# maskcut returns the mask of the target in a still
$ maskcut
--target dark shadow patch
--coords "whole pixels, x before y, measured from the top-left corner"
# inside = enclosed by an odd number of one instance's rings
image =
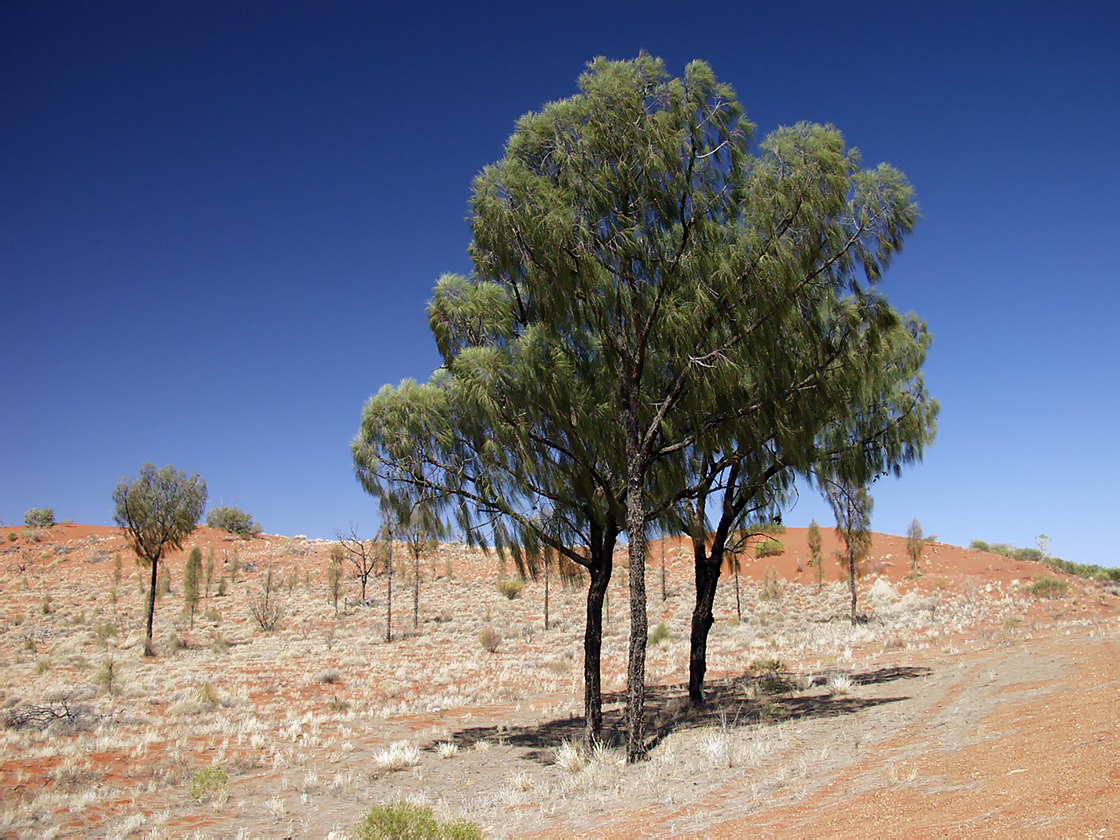
[[[697,709],[688,704],[687,685],[649,686],[646,693],[647,748],[651,749],[672,732],[716,726],[733,728],[806,719],[842,717],[879,706],[911,699],[909,695],[869,698],[813,693],[791,692],[768,694],[761,691],[759,677],[743,677],[734,679],[710,681],[705,704]],[[570,717],[525,727],[469,727],[454,732],[453,739],[461,748],[472,748],[482,740],[525,749],[525,758],[544,764],[551,764],[560,745],[566,741],[580,742],[584,733],[584,720],[578,717]],[[603,741],[609,747],[623,746],[626,739],[624,716],[625,694],[618,692],[603,695]],[[892,667],[848,675],[855,685],[876,685],[928,676],[933,670],[923,667]],[[817,674],[807,692],[823,682],[822,675]],[[437,746],[433,742],[423,749],[434,750]]]

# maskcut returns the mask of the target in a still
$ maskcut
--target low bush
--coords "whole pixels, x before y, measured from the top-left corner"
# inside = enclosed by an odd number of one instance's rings
[[[201,801],[207,797],[223,801],[228,795],[228,774],[225,770],[215,767],[210,767],[197,772],[190,780],[188,786],[188,795],[196,801]]]
[[[480,643],[484,649],[493,654],[500,646],[502,639],[502,634],[493,627],[488,626],[479,631],[478,638]]]
[[[1068,584],[1064,581],[1044,575],[1042,575],[1026,588],[1028,591],[1035,596],[1048,599],[1054,599],[1063,597],[1069,589]]]
[[[364,815],[362,822],[355,828],[357,840],[481,840],[483,833],[477,824],[465,821],[440,822],[435,819],[431,808],[403,802],[374,807]]]
[[[514,578],[501,579],[497,583],[497,590],[508,599],[513,600],[520,594],[524,587],[524,583],[520,579]]]
[[[756,546],[755,553],[756,557],[760,558],[781,555],[784,551],[784,545],[780,540],[774,539],[769,539],[760,543]]]
[[[648,643],[649,646],[655,646],[665,642],[671,642],[673,637],[668,627],[665,623],[659,623],[649,636]]]
[[[43,508],[41,509],[31,509],[26,512],[24,518],[25,525],[30,528],[51,528],[55,523],[54,510]]]
[[[225,531],[246,538],[250,537],[261,532],[261,526],[247,513],[234,506],[218,506],[210,510],[207,514],[206,523],[208,527]]]

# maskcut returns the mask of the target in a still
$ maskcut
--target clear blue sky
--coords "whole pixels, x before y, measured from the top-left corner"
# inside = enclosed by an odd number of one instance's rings
[[[920,313],[935,335],[926,382],[942,405],[939,434],[923,465],[875,485],[874,529],[902,534],[913,517],[946,542],[1005,541],[1028,546],[1044,531],[1065,559],[1120,566],[1114,544],[1120,477],[1118,437],[1120,241],[1120,5],[1113,3],[411,3],[8,0],[0,4],[0,394],[0,519],[18,525],[29,507],[53,507],[60,518],[111,525],[113,486],[147,461],[204,475],[212,504],[237,503],[272,533],[329,537],[352,522],[371,530],[377,515],[353,477],[348,448],[366,398],[383,384],[428,377],[437,360],[423,307],[440,272],[469,272],[467,203],[472,176],[498,157],[518,115],[575,92],[575,78],[594,55],[630,59],[643,49],[666,60],[674,75],[698,57],[735,88],[760,134],[799,120],[835,123],[871,164],[886,160],[904,171],[916,187],[924,218],[882,287],[898,309]],[[785,518],[791,526],[832,519],[809,492]]]

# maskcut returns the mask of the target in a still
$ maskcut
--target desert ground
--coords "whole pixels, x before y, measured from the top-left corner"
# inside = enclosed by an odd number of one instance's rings
[[[583,587],[550,582],[549,628],[544,625],[544,581],[530,581],[511,599],[496,584],[515,575],[496,555],[448,544],[420,561],[419,611],[414,625],[411,559],[394,547],[393,642],[385,640],[386,576],[371,577],[365,603],[350,573],[337,612],[328,595],[329,542],[271,536],[243,539],[202,527],[167,562],[171,588],[156,601],[155,657],[141,657],[146,569],[139,568],[115,528],[64,524],[39,533],[6,527],[0,537],[0,837],[347,838],[369,807],[401,800],[431,807],[439,819],[470,819],[489,837],[1118,837],[1120,833],[1120,597],[1114,586],[1059,574],[1037,564],[937,543],[928,544],[915,577],[901,537],[877,534],[858,592],[864,621],[852,627],[833,534],[824,528],[825,581],[818,586],[802,529],[787,529],[781,556],[744,560],[738,588],[727,571],[721,581],[709,647],[708,706],[693,712],[685,703],[693,586],[688,554],[676,543],[652,545],[647,570],[650,625],[669,630],[648,652],[649,759],[627,767],[620,746],[628,628],[626,555],[620,551],[610,591],[603,652],[606,746],[590,754],[581,751]],[[183,611],[183,564],[192,545],[214,558],[214,577],[192,620]],[[274,632],[264,632],[252,617],[270,569],[282,615]],[[1065,581],[1065,592],[1042,598],[1026,588],[1043,575]],[[501,635],[493,652],[479,642],[487,627]]]

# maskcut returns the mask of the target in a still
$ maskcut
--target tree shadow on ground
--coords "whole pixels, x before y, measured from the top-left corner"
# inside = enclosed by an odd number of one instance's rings
[[[734,728],[807,719],[845,716],[870,708],[911,699],[910,695],[865,698],[832,694],[822,687],[829,675],[820,673],[804,678],[810,680],[803,691],[795,690],[796,675],[785,673],[774,683],[773,676],[749,677],[709,681],[704,707],[694,708],[688,704],[687,685],[649,686],[646,692],[647,748],[651,749],[673,732],[716,726]],[[570,717],[522,727],[489,726],[464,728],[453,733],[453,740],[462,748],[470,748],[483,741],[505,744],[526,749],[525,758],[545,764],[553,764],[556,749],[566,741],[579,742],[583,737],[584,723],[581,717]],[[607,746],[616,747],[625,744],[624,692],[603,694],[603,741]],[[890,667],[859,673],[845,674],[854,685],[869,686],[929,676],[933,670],[923,667]],[[779,684],[785,688],[773,690]]]

